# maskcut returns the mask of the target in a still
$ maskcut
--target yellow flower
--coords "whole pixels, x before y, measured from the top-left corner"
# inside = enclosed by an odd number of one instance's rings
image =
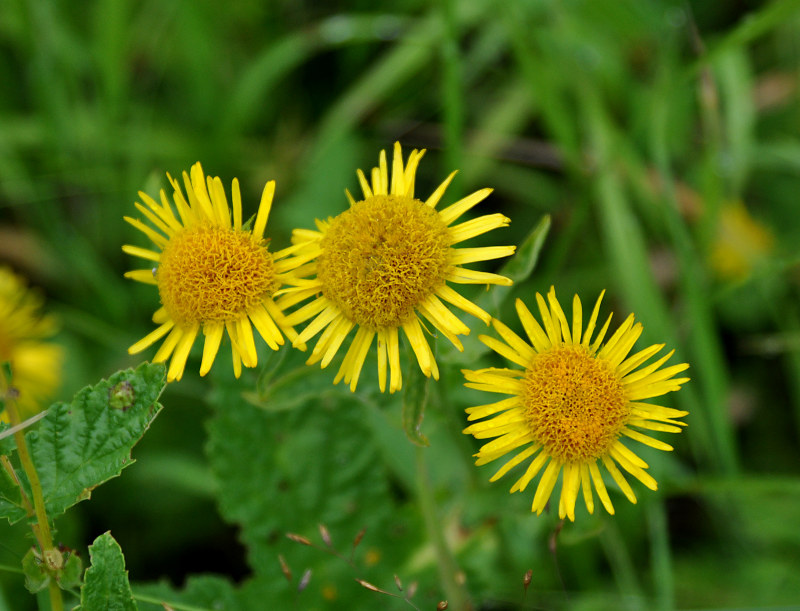
[[[28,290],[24,281],[5,267],[0,267],[0,363],[10,362],[12,376],[11,384],[19,393],[16,402],[23,419],[37,412],[43,407],[43,403],[51,398],[60,384],[63,360],[62,347],[42,340],[54,334],[57,329],[52,317],[40,315],[42,299]],[[0,416],[0,420],[9,421],[4,411]],[[9,383],[3,374],[0,380],[4,384]]]
[[[432,351],[425,337],[420,315],[459,349],[464,348],[456,335],[467,335],[470,330],[442,302],[447,302],[489,323],[491,316],[448,286],[448,281],[455,283],[510,285],[512,280],[495,274],[465,269],[462,265],[512,255],[516,247],[506,246],[454,249],[453,245],[507,224],[510,220],[501,214],[492,214],[454,225],[455,220],[490,194],[492,189],[482,189],[437,212],[436,207],[454,176],[454,172],[423,202],[414,197],[415,174],[424,151],[413,150],[404,166],[400,144],[395,143],[391,180],[385,152],[381,152],[379,167],[372,170],[370,183],[361,171],[356,172],[365,198],[358,202],[347,192],[350,208],[334,218],[316,222],[318,231],[296,229],[293,235],[299,263],[304,263],[295,275],[316,277],[291,281],[296,286],[277,300],[284,309],[312,297],[316,298],[287,317],[292,325],[313,319],[294,342],[304,342],[322,332],[307,363],[321,362],[323,368],[328,365],[351,330],[358,328],[333,383],[343,380],[355,391],[363,363],[376,335],[380,391],[386,391],[387,362],[390,374],[389,391],[394,392],[402,386],[398,330],[402,329],[424,374],[438,379],[438,368]]]
[[[205,338],[200,374],[204,375],[211,369],[225,330],[231,340],[234,374],[239,377],[242,365],[254,368],[257,364],[257,355],[251,323],[274,351],[284,342],[282,332],[293,341],[297,336],[271,297],[284,281],[293,264],[285,258],[293,248],[271,254],[263,237],[275,189],[275,181],[266,183],[252,230],[243,228],[241,197],[237,178],[232,181],[232,216],[220,178],[204,177],[200,162],[191,167],[191,177],[184,171],[183,178],[188,199],[184,197],[178,182],[167,174],[174,191],[173,200],[178,213],[176,217],[164,191],[160,192],[160,204],[144,193],[139,193],[145,206],[136,201],[135,206],[157,230],[136,219],[125,217],[126,221],[144,233],[157,247],[158,251],[127,245],[123,246],[123,252],[154,262],[157,267],[126,272],[125,276],[137,281],[157,286],[162,306],[152,317],[158,328],[129,348],[131,354],[140,352],[166,335],[153,360],[161,363],[171,357],[167,380],[181,379],[191,347],[201,329]]]
[[[712,244],[710,255],[711,269],[723,280],[736,281],[745,280],[750,274],[774,249],[774,236],[769,228],[752,217],[742,202],[738,201],[723,205],[720,211],[717,234]]]
[[[636,504],[636,496],[618,466],[654,491],[657,483],[645,470],[649,465],[621,442],[624,437],[661,450],[673,450],[670,446],[635,429],[676,432],[686,423],[676,420],[689,412],[641,402],[679,389],[689,378],[673,377],[688,368],[686,363],[659,369],[672,356],[674,350],[650,364],[642,366],[665,346],[657,344],[627,356],[643,330],[631,314],[605,344],[601,344],[611,321],[610,314],[596,338],[592,339],[603,294],[598,298],[586,328],[582,329],[581,299],[574,297],[571,327],[551,287],[546,302],[538,292],[536,298],[544,327],[540,326],[523,302],[517,299],[516,310],[530,342],[523,340],[499,320],[492,323],[503,341],[481,335],[483,343],[523,369],[500,369],[464,370],[467,387],[512,396],[501,401],[466,409],[469,421],[486,419],[468,426],[463,432],[480,439],[496,438],[481,447],[475,464],[484,465],[510,453],[518,452],[490,478],[494,482],[516,466],[528,460],[527,468],[510,490],[522,492],[544,467],[533,499],[532,510],[541,514],[562,471],[559,516],[574,520],[575,503],[580,489],[590,514],[594,509],[592,485],[608,513],[615,513],[598,465],[602,464],[628,499]]]

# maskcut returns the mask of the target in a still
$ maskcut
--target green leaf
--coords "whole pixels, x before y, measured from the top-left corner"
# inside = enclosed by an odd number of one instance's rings
[[[409,440],[418,446],[425,447],[430,445],[429,439],[420,431],[427,403],[429,378],[422,373],[413,354],[409,348],[410,355],[408,371],[405,382],[405,387],[403,400],[402,417],[403,428]]]
[[[166,582],[147,584],[134,584],[134,597],[138,604],[140,611],[163,611],[167,608],[172,608],[178,611],[182,610],[215,611],[237,611],[241,609],[254,609],[263,608],[263,600],[252,600],[247,603],[241,600],[242,597],[230,581],[221,577],[207,575],[189,576],[182,589],[178,589]]]
[[[386,469],[366,418],[374,408],[353,401],[354,394],[332,387],[296,409],[284,410],[277,404],[271,412],[246,402],[238,386],[224,381],[210,403],[222,406],[208,422],[209,438],[207,454],[219,486],[218,500],[222,517],[241,526],[241,539],[247,547],[249,563],[253,570],[252,587],[262,592],[260,608],[322,608],[321,590],[324,584],[350,584],[352,568],[343,560],[331,559],[327,553],[285,538],[288,532],[297,533],[322,545],[317,525],[324,524],[341,556],[353,555],[359,565],[368,549],[384,549],[382,570],[389,572],[402,563],[403,554],[417,541],[402,518],[392,512],[393,496]],[[298,578],[307,569],[314,571],[311,586],[298,595]],[[282,555],[295,574],[295,582],[289,583],[280,571],[278,555]],[[392,432],[404,446],[409,446],[398,423]],[[355,536],[364,528],[368,529],[362,544],[354,547]],[[308,384],[301,379],[294,388],[299,392]],[[389,583],[393,577],[390,572],[381,578]],[[390,407],[399,417],[399,404]],[[356,583],[352,591],[361,593]]]
[[[136,369],[117,372],[108,379],[80,391],[70,404],[60,403],[53,405],[35,430],[28,432],[26,438],[41,483],[47,514],[52,519],[64,513],[66,509],[82,500],[89,498],[93,489],[107,480],[120,474],[121,470],[133,462],[130,457],[131,448],[139,441],[161,409],[157,399],[166,385],[164,365],[144,363]],[[24,518],[26,511],[6,494],[7,484],[0,484],[0,517],[6,517],[12,523]],[[21,470],[16,470],[30,497],[30,487]]]
[[[0,455],[10,456],[15,450],[16,446],[12,434],[6,437],[0,438]],[[0,434],[12,427],[6,422],[0,421]]]
[[[22,560],[22,567],[25,577],[25,586],[28,591],[34,594],[43,590],[48,586],[51,578],[38,554],[34,548],[30,548]]]
[[[108,610],[119,611],[134,611],[138,609],[130,587],[123,554],[119,545],[113,538],[110,533],[106,532],[98,537],[89,548],[91,566],[87,569],[84,584],[81,590],[81,605],[78,609],[82,611]]]
[[[81,559],[74,551],[66,551],[63,556],[64,560],[64,565],[57,575],[57,580],[58,584],[61,588],[66,590],[79,587],[81,585],[83,568]]]

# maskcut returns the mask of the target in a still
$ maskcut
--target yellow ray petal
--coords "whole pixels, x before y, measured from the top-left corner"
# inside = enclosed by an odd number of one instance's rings
[[[499,213],[486,215],[467,221],[455,226],[449,227],[448,234],[453,245],[501,227],[507,227],[510,223],[510,219]]]
[[[631,503],[636,504],[637,500],[635,495],[630,485],[611,459],[607,456],[602,456],[601,459],[608,472],[609,472],[614,480]]]
[[[199,324],[193,324],[190,328],[185,330],[175,348],[175,351],[171,358],[167,374],[167,381],[181,380],[188,356],[199,329]]]
[[[614,508],[609,496],[597,464],[594,461],[589,464],[589,469],[595,489],[606,511],[611,515],[615,513]]]
[[[437,296],[465,312],[478,318],[488,325],[491,321],[491,316],[482,309],[469,300],[465,298],[453,289],[445,284],[437,288],[435,292]]]
[[[168,320],[162,324],[156,329],[128,348],[129,354],[137,354],[157,341],[174,327],[174,321]]]
[[[429,346],[423,335],[418,319],[414,318],[409,321],[401,325],[416,357],[421,370],[425,375],[431,377],[433,370],[433,365],[431,361],[430,350]]]
[[[122,248],[123,252],[135,256],[160,263],[161,254],[151,250],[129,245],[123,245]]]
[[[553,458],[546,468],[538,485],[534,497],[531,510],[540,515],[549,500],[553,489],[557,481],[562,468],[562,463]]]
[[[583,345],[588,347],[590,344],[592,335],[594,331],[599,312],[600,306],[606,290],[602,290],[595,304],[581,342]]]
[[[252,234],[258,240],[263,239],[263,234],[267,224],[275,191],[275,180],[267,182],[262,193],[261,200],[257,214],[256,220],[254,224]]]
[[[461,265],[479,261],[486,261],[513,255],[516,249],[516,246],[496,246],[492,247],[483,247],[467,248],[451,249],[450,263],[453,265]]]
[[[582,305],[580,299],[576,293],[573,299],[573,307],[572,311],[573,315],[572,328],[572,340],[575,345],[581,344],[582,328]]]
[[[154,230],[147,226],[139,220],[127,216],[123,216],[123,219],[131,225],[142,232],[156,245],[163,250],[163,247],[168,243],[168,239]]]
[[[477,191],[466,197],[465,197],[439,212],[440,219],[448,226],[467,211],[488,197],[492,193],[493,189],[489,188],[485,188]]]
[[[425,202],[426,205],[432,208],[435,208],[446,190],[451,182],[458,172],[454,171],[442,182],[428,198]]]
[[[588,465],[584,463],[580,465],[580,471],[581,485],[584,499],[587,509],[590,514],[593,514],[594,508],[594,504],[591,486],[590,474]]]
[[[507,462],[490,478],[490,482],[496,481],[502,477],[512,469],[534,454],[542,446],[532,445],[519,453],[513,458]]]
[[[124,273],[124,277],[130,279],[143,283],[153,285],[157,285],[157,281],[153,273],[153,269],[139,269],[137,270],[132,270]]]
[[[224,330],[224,323],[209,323],[204,326],[203,331],[205,338],[202,360],[201,362],[200,375],[205,376],[210,369],[214,361],[220,345]]]

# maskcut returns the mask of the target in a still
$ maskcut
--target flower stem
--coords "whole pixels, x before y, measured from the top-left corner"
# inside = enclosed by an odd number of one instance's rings
[[[37,523],[31,527],[33,531],[40,548],[43,560],[50,573],[61,566],[51,566],[52,559],[61,558],[61,554],[54,550],[52,535],[46,512],[42,487],[25,439],[24,429],[15,431],[14,436],[21,465],[27,476],[31,489],[33,500],[33,508]],[[63,611],[63,599],[60,589],[54,577],[49,582],[49,592],[52,611]],[[6,397],[5,405],[12,427],[22,422],[15,402],[11,397]]]
[[[445,538],[443,526],[439,520],[435,504],[434,493],[428,472],[425,456],[426,448],[417,446],[416,451],[417,475],[417,494],[428,537],[432,541],[437,559],[440,578],[449,604],[449,608],[468,611],[472,609],[468,594],[463,586],[463,580],[457,579],[460,571],[450,548]]]

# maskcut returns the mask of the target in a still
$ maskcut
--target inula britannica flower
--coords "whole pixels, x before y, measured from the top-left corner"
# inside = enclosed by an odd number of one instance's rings
[[[126,221],[144,233],[158,249],[152,250],[129,245],[122,246],[125,252],[152,262],[156,267],[127,272],[124,276],[157,287],[162,305],[152,317],[158,328],[129,348],[130,353],[139,353],[166,335],[154,358],[154,363],[170,360],[168,375],[170,381],[181,378],[191,348],[201,330],[205,338],[200,374],[205,375],[213,364],[225,330],[231,341],[234,374],[239,377],[242,365],[252,368],[258,364],[252,325],[266,342],[275,351],[284,342],[283,334],[293,341],[297,336],[272,298],[293,265],[286,257],[292,249],[271,253],[264,236],[275,188],[274,180],[266,183],[251,231],[243,227],[241,198],[238,181],[234,179],[232,185],[232,211],[228,204],[221,179],[205,177],[198,162],[191,169],[191,176],[184,172],[185,197],[177,180],[167,175],[172,186],[176,216],[162,189],[159,203],[140,191],[144,205],[138,202],[134,205],[152,224],[155,229],[136,219],[125,217]]]
[[[679,432],[685,424],[678,420],[688,412],[643,402],[679,389],[689,378],[675,376],[689,367],[684,363],[661,368],[674,351],[646,365],[665,345],[654,345],[628,356],[643,329],[631,314],[603,345],[611,315],[593,340],[602,294],[599,298],[584,330],[580,298],[574,296],[571,326],[551,288],[546,300],[538,293],[536,298],[543,325],[539,324],[521,300],[516,301],[517,312],[528,339],[524,340],[497,319],[492,324],[503,341],[483,335],[479,338],[489,347],[522,369],[495,368],[463,371],[469,388],[511,396],[495,403],[467,408],[468,420],[477,421],[463,431],[479,439],[493,439],[479,449],[476,464],[483,465],[510,454],[511,458],[490,478],[493,482],[524,462],[527,466],[510,491],[523,491],[542,470],[532,504],[532,512],[542,513],[560,476],[559,517],[574,520],[575,504],[581,490],[589,513],[594,511],[593,488],[608,513],[615,512],[599,467],[603,467],[631,502],[636,503],[635,493],[619,467],[654,491],[658,484],[647,472],[648,464],[624,444],[623,440],[636,441],[660,450],[672,450],[671,446],[640,431]]]
[[[277,300],[283,309],[314,298],[287,317],[291,325],[310,321],[294,343],[304,342],[321,333],[307,363],[327,367],[352,329],[357,328],[334,382],[344,379],[354,391],[368,351],[376,338],[380,391],[385,391],[388,367],[390,393],[402,387],[398,330],[402,330],[424,374],[438,379],[438,367],[425,333],[423,319],[459,349],[463,348],[458,336],[469,334],[469,328],[450,311],[446,302],[488,323],[491,316],[453,289],[448,283],[511,285],[511,280],[496,274],[466,269],[465,264],[508,256],[514,252],[514,246],[502,246],[454,249],[454,245],[509,223],[509,219],[497,212],[453,225],[462,215],[489,195],[492,189],[482,189],[437,212],[436,208],[456,172],[452,173],[424,202],[415,197],[415,175],[424,151],[412,150],[405,165],[399,143],[395,145],[391,177],[385,152],[380,155],[379,167],[372,169],[371,183],[360,169],[357,173],[364,199],[357,201],[347,192],[351,207],[334,218],[317,222],[317,230],[295,230],[293,238],[300,267],[295,275],[313,277],[288,282],[296,285]]]
[[[43,316],[40,311],[42,300],[37,294],[28,290],[24,281],[5,267],[0,267],[0,363],[10,363],[12,378],[10,382],[17,392],[16,402],[22,418],[32,415],[45,406],[43,402],[49,400],[60,384],[63,359],[63,351],[61,347],[45,340],[56,332],[55,321],[49,316]],[[0,420],[8,421],[7,415],[4,411],[0,416]],[[8,383],[3,373],[4,383]]]

